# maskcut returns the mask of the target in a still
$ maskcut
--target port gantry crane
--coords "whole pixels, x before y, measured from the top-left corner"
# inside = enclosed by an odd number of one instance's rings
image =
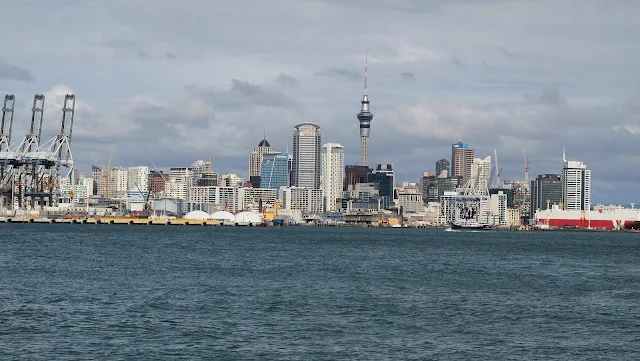
[[[12,189],[10,183],[12,172],[10,172],[11,166],[3,155],[10,151],[11,145],[11,135],[12,131],[15,97],[13,94],[6,94],[4,100],[2,111],[2,117],[0,129],[0,208],[4,208],[4,197],[5,193],[10,194]],[[6,127],[7,121],[9,122],[8,131]]]
[[[61,166],[67,167],[68,171],[65,177],[70,177],[72,188],[75,183],[73,177],[74,164],[71,149],[71,140],[75,108],[75,95],[71,94],[65,95],[61,129],[60,133],[45,143],[41,143],[44,102],[45,98],[43,94],[36,94],[33,101],[32,114],[29,131],[16,146],[10,145],[10,131],[5,136],[3,116],[2,131],[0,139],[0,168],[4,169],[3,190],[10,181],[10,187],[17,187],[17,193],[15,198],[11,200],[11,204],[17,203],[18,207],[22,209],[28,205],[34,210],[36,205],[45,206],[56,206],[62,196],[59,184]],[[4,109],[10,109],[6,105],[3,109],[3,114],[8,113]],[[11,107],[13,107],[14,98],[11,98]],[[9,145],[5,147],[5,137]]]

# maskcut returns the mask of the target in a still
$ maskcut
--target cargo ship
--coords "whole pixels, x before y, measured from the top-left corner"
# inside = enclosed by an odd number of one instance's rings
[[[630,208],[624,208],[620,206],[611,205],[607,206],[602,205],[598,205],[589,211],[584,211],[564,210],[555,205],[550,210],[538,210],[535,214],[535,221],[537,225],[545,225],[551,227],[578,228],[603,229],[640,229],[640,209]]]

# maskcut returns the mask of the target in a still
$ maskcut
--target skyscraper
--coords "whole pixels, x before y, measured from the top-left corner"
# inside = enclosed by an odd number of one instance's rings
[[[282,187],[289,187],[289,159],[288,154],[276,153],[265,153],[263,156],[263,161],[261,169],[261,188],[265,188],[278,190]]]
[[[387,209],[393,205],[394,201],[395,179],[395,172],[392,164],[378,164],[376,168],[372,173],[368,175],[368,182],[376,184],[380,196],[383,202],[383,208]]]
[[[462,140],[452,144],[451,169],[451,177],[461,179],[462,186],[466,182],[471,178],[471,167],[473,163],[474,155],[474,150],[468,147],[468,144],[463,143]]]
[[[530,219],[535,219],[535,214],[536,210],[545,210],[555,205],[559,205],[562,200],[562,194],[563,188],[560,174],[542,174],[537,176],[537,178],[531,181],[531,194]]]
[[[450,164],[448,160],[446,159],[441,159],[436,162],[436,176],[439,176],[443,170],[445,170],[449,171]]]
[[[373,114],[369,111],[369,103],[367,91],[367,59],[365,56],[364,88],[363,100],[361,102],[361,110],[357,117],[359,121],[360,127],[361,149],[361,166],[367,166],[368,146],[368,139],[370,131],[370,123],[373,118]]]
[[[301,187],[316,189],[320,189],[321,157],[321,139],[320,126],[316,124],[307,122],[298,124],[294,127],[293,143],[292,186]]]
[[[322,156],[322,180],[321,184],[325,198],[326,211],[333,211],[338,209],[337,199],[341,198],[342,194],[344,175],[344,148],[342,145],[335,143],[328,143],[323,145]]]
[[[252,184],[253,187],[260,187],[260,182],[261,170],[263,159],[263,155],[266,153],[271,153],[276,152],[270,145],[265,136],[261,142],[258,145],[250,154],[249,163],[249,180]]]
[[[564,166],[562,176],[562,192],[563,206],[565,210],[586,210],[590,209],[591,201],[591,171],[587,169],[585,164],[580,161],[567,161],[563,155]]]
[[[367,183],[367,179],[372,170],[368,167],[359,165],[346,165],[345,168],[345,172],[344,185],[343,190],[345,191],[349,190],[350,187],[354,189],[356,184],[361,183]]]
[[[128,185],[127,186],[127,190],[136,190],[140,192],[148,191],[149,168],[146,166],[137,166],[135,167],[129,167],[127,170],[128,173],[127,178]]]

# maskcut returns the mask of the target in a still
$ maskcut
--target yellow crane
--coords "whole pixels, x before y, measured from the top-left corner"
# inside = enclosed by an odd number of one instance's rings
[[[103,165],[103,169],[102,173],[105,180],[105,197],[109,197],[109,190],[110,174],[112,161],[115,150],[116,149],[112,149],[112,151],[110,155],[108,164],[106,168]]]

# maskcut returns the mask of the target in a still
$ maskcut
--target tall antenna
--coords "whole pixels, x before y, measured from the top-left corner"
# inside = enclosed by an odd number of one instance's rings
[[[563,162],[566,162],[565,148],[563,146],[562,150],[563,156]]]
[[[499,168],[497,151],[498,150],[494,149],[495,163],[495,168],[497,184],[498,188],[500,185],[500,179],[501,173]]]
[[[364,95],[367,95],[367,80],[368,62],[368,52],[369,51],[365,50],[365,63],[364,82]]]
[[[528,178],[529,166],[529,162],[526,156],[526,153],[524,145],[523,148],[523,153],[525,165],[525,179],[524,179],[527,186],[528,188]]]

